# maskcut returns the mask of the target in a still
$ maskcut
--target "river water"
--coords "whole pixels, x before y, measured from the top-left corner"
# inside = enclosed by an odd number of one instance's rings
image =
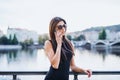
[[[0,51],[0,71],[48,71],[50,64],[47,57],[46,56],[43,49],[30,49],[26,50],[18,50],[4,51]],[[120,52],[111,52],[111,50],[102,50],[98,51],[97,49],[87,50],[83,48],[77,47],[79,48],[75,48],[75,57],[74,57],[76,65],[82,68],[94,70],[93,71],[105,70],[110,71],[120,71]],[[90,78],[86,78],[88,77],[85,75],[79,75],[79,80],[118,80],[120,79],[120,75],[94,75]],[[36,75],[30,76],[32,75],[28,76],[19,76],[17,77],[21,80],[43,80],[44,78],[44,76]],[[1,76],[0,74],[0,80],[11,80],[12,78],[12,76]],[[70,80],[73,80],[73,75],[71,75],[70,78]]]

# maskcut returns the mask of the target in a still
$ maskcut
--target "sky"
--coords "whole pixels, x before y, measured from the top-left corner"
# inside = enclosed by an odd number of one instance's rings
[[[11,28],[15,28],[26,29],[33,31],[35,31],[39,34],[48,33],[49,27],[48,28],[50,20],[54,17],[57,16],[61,17],[66,20],[67,24],[67,32],[81,31],[82,30],[93,27],[102,26],[113,25],[120,24],[120,0],[0,0],[0,30],[1,30],[6,34],[8,26]]]

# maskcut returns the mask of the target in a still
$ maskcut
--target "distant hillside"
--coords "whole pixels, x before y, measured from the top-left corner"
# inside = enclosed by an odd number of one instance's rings
[[[94,27],[83,30],[82,32],[95,31],[101,31],[101,29],[103,29],[104,27],[104,29],[117,32],[120,31],[120,24],[116,25],[112,25],[108,26],[103,26],[99,27],[101,26],[97,27]]]

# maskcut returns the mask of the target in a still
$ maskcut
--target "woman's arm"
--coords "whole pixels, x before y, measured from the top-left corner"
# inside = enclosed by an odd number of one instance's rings
[[[45,42],[44,47],[45,53],[46,53],[49,60],[53,68],[58,69],[60,61],[60,57],[61,53],[60,55],[61,51],[61,45],[57,45],[56,53],[54,53],[51,42],[48,40],[46,41]]]
[[[70,66],[72,71],[77,72],[79,72],[84,73],[84,69],[80,68],[76,66],[74,60],[74,55],[71,60]]]
[[[89,76],[87,77],[91,77],[92,73],[92,71],[88,69],[86,70],[79,67],[75,65],[74,59],[74,55],[71,60],[70,66],[72,71],[76,72],[85,73]]]

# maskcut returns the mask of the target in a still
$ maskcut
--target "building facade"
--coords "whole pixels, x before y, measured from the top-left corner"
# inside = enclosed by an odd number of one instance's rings
[[[25,42],[23,41],[32,39],[34,43],[38,43],[38,36],[37,32],[28,30],[27,29],[13,28],[8,28],[7,31],[7,37],[9,38],[11,34],[11,38],[15,37],[13,36],[16,35],[16,39],[17,38],[19,42]]]

